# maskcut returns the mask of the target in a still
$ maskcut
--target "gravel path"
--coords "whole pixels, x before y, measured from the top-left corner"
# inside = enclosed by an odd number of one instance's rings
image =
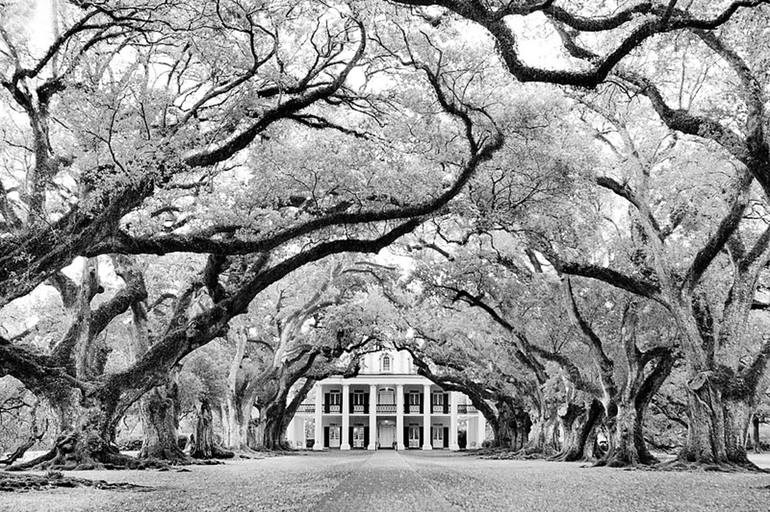
[[[26,512],[144,512],[163,511],[186,512],[215,511],[397,511],[633,511],[770,511],[770,475],[691,472],[683,473],[636,471],[584,467],[580,464],[535,461],[482,460],[470,455],[443,452],[353,452],[306,453],[255,460],[232,461],[222,466],[197,466],[183,472],[135,471],[77,472],[79,477],[131,483],[148,486],[145,491],[101,491],[93,489],[71,489],[0,495],[0,510]]]
[[[406,457],[395,451],[382,451],[371,454],[350,476],[329,492],[319,504],[310,510],[319,512],[400,511],[448,511],[454,509],[434,487],[407,463]]]

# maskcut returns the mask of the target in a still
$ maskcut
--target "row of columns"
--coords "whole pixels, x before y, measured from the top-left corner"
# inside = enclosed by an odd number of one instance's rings
[[[431,421],[432,406],[431,395],[431,388],[430,384],[425,384],[423,391],[423,450],[432,450]],[[342,421],[340,450],[350,450],[349,427],[350,395],[349,384],[342,384]],[[314,450],[320,450],[324,449],[323,440],[323,394],[322,387],[319,383],[316,388],[315,403],[315,437]],[[404,396],[402,384],[396,384],[396,441],[397,449],[401,450],[405,449],[403,434],[404,430]],[[377,385],[370,385],[369,433],[369,441],[368,450],[376,450],[377,428]],[[449,395],[450,403],[449,450],[460,450],[457,440],[458,430],[458,417],[457,412],[458,392],[452,391]],[[483,415],[478,414],[479,421],[477,429],[479,445],[483,441],[486,425]]]

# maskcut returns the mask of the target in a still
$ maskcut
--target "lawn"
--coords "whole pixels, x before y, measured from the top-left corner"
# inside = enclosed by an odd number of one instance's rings
[[[148,488],[129,491],[104,491],[84,488],[13,494],[5,494],[0,502],[0,510],[29,511],[159,511],[174,510],[180,512],[274,510],[362,511],[389,510],[401,512],[430,510],[615,511],[669,510],[674,511],[766,511],[770,502],[770,475],[692,472],[657,472],[585,467],[581,464],[532,461],[483,460],[473,456],[443,452],[416,452],[400,453],[383,451],[374,454],[365,452],[308,453],[255,460],[232,461],[222,466],[195,466],[183,471],[92,471],[76,473],[81,477],[136,483]],[[770,466],[770,458],[764,456],[756,462]]]

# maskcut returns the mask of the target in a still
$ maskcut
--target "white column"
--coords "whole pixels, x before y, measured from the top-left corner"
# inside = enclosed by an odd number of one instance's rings
[[[349,431],[349,412],[350,408],[349,397],[349,384],[343,384],[342,389],[342,426],[340,450],[350,450]]]
[[[449,449],[455,451],[459,450],[458,437],[458,414],[457,410],[458,400],[458,392],[454,391],[450,391],[450,408]]]
[[[403,384],[396,384],[396,405],[397,409],[396,414],[396,428],[397,450],[405,450],[403,435],[404,433],[404,401]]]
[[[377,435],[377,389],[376,385],[370,385],[369,414],[369,441],[368,450],[376,450]]]
[[[315,409],[314,413],[315,417],[315,438],[313,448],[313,450],[324,450],[322,416],[323,402],[323,393],[321,384],[316,385]]]
[[[298,422],[298,425],[300,429],[298,434],[298,449],[306,449],[306,419],[303,415]]]
[[[430,384],[425,384],[424,387],[423,410],[423,443],[422,450],[432,450],[431,442],[432,444],[431,435],[431,410],[432,406],[431,399],[431,388]]]
[[[477,447],[480,448],[482,447],[482,443],[486,440],[486,420],[483,414],[480,411],[476,413],[478,417],[477,438]]]

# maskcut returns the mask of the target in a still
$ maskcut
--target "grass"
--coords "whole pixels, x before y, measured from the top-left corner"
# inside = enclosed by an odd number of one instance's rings
[[[633,471],[604,468],[587,468],[578,463],[561,463],[532,460],[490,460],[445,452],[415,452],[399,453],[382,451],[375,454],[364,452],[305,453],[254,460],[232,460],[221,466],[192,466],[183,471],[85,471],[76,473],[78,477],[151,486],[152,490],[102,490],[86,488],[48,490],[25,493],[4,493],[0,499],[0,511],[122,511],[177,511],[181,512],[218,511],[392,510],[402,512],[413,510],[505,511],[649,511],[768,510],[770,475],[734,473]],[[754,461],[765,467],[770,466],[770,456],[761,456]]]

